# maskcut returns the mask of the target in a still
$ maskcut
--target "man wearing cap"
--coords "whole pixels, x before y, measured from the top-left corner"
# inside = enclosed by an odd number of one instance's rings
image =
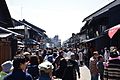
[[[3,79],[12,69],[12,62],[10,61],[5,61],[5,62],[1,64],[2,70],[0,73],[0,80],[4,80]]]

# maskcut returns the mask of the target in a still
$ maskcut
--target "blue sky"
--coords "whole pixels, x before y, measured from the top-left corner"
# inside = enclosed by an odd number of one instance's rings
[[[46,34],[50,37],[54,37],[54,35],[59,35],[59,36],[62,41],[67,40],[70,36],[71,38],[72,33],[77,33],[81,30],[79,29],[85,24],[81,22],[83,19],[91,14],[104,6],[114,0],[6,0],[11,16],[17,20],[25,19],[35,25],[45,30],[46,30]]]

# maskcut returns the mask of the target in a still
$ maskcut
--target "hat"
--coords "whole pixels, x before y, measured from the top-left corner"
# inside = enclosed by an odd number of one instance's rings
[[[12,61],[7,61],[1,64],[2,70],[2,71],[7,72],[9,72],[13,69],[13,65]]]
[[[48,61],[44,61],[43,63],[39,64],[38,68],[41,70],[42,68],[49,69],[51,68],[52,70],[54,68],[52,64],[53,63],[51,63]]]
[[[24,52],[23,55],[30,55],[30,53],[28,52]]]

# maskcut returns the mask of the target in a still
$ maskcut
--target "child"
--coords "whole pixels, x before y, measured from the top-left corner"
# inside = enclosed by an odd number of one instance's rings
[[[103,80],[104,68],[103,62],[104,60],[102,55],[100,55],[99,57],[98,55],[98,60],[97,65],[100,76],[100,80]]]

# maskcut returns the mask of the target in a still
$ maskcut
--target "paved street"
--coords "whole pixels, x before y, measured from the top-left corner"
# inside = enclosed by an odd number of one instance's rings
[[[89,69],[85,66],[81,67],[80,68],[81,72],[80,70],[81,76],[81,78],[76,80],[91,80],[91,77]],[[97,80],[100,80],[100,76],[99,79]]]
[[[85,66],[81,67],[80,68],[81,78],[77,80],[90,80],[90,78],[91,78],[89,69]]]

